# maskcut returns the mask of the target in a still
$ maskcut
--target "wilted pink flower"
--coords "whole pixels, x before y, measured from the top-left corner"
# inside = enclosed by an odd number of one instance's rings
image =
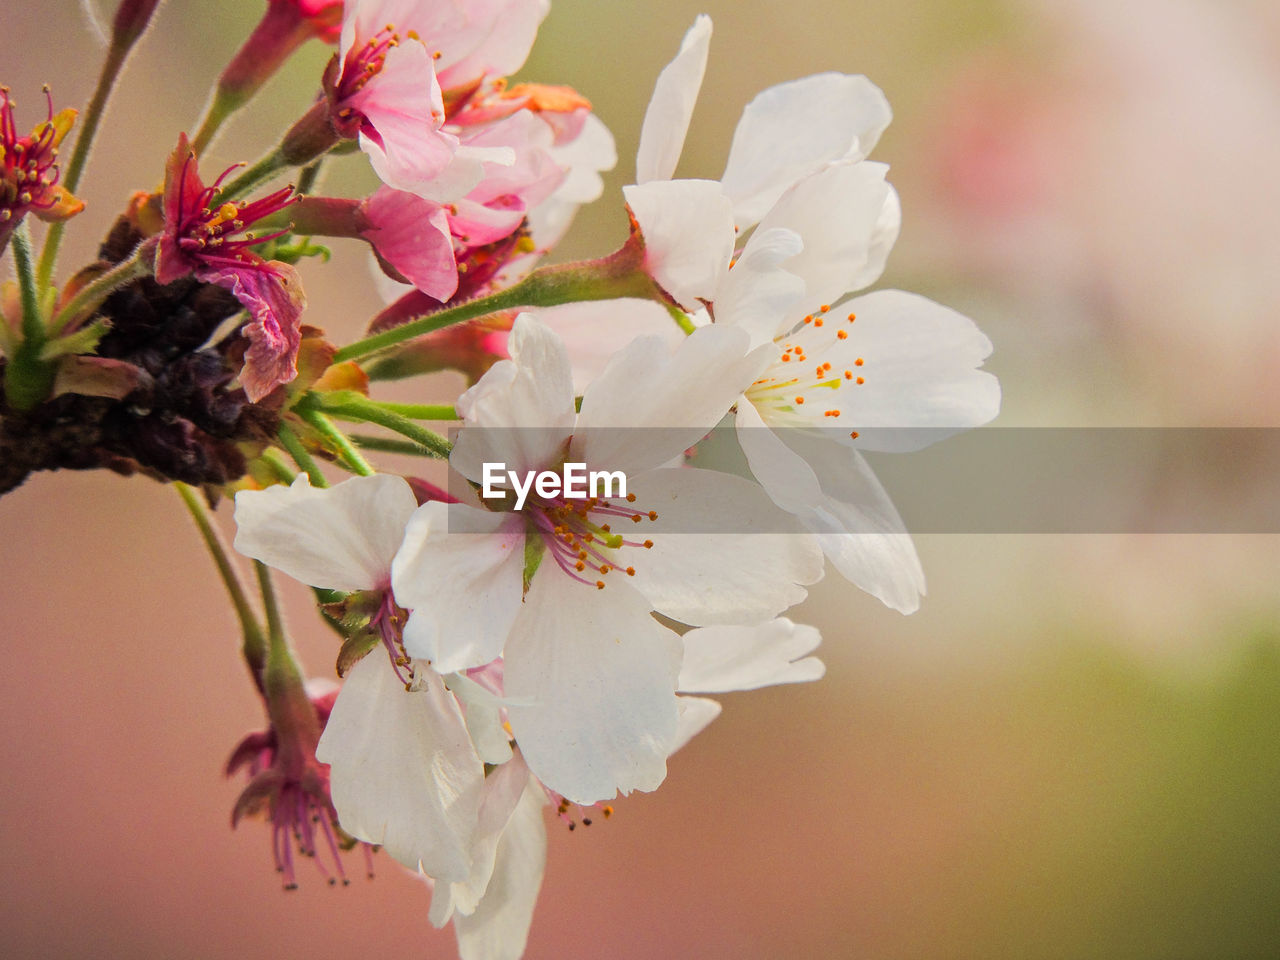
[[[250,225],[287,207],[292,201],[292,188],[285,188],[246,205],[231,201],[216,203],[218,189],[228,170],[211,186],[206,187],[199,177],[196,158],[183,134],[167,165],[163,205],[165,226],[156,251],[155,279],[164,285],[186,275],[229,289],[252,316],[244,331],[250,342],[240,380],[249,399],[256,402],[296,376],[296,358],[301,339],[299,318],[306,303],[300,280],[293,266],[277,261],[267,261],[249,249],[286,231],[259,236],[244,232]]]
[[[237,826],[242,816],[265,812],[272,829],[273,858],[287,890],[297,888],[294,853],[313,858],[320,872],[329,884],[348,883],[340,852],[357,843],[341,831],[330,794],[328,767],[315,760],[315,746],[337,698],[337,687],[293,703],[287,697],[267,706],[274,715],[268,729],[247,735],[233,751],[225,769],[228,777],[246,769],[250,779],[233,807],[232,826]],[[372,875],[371,847],[363,843],[368,872]]]

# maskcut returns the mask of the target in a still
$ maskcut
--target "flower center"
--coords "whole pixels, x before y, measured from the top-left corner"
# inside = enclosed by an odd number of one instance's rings
[[[262,198],[245,204],[228,201],[214,208],[210,206],[224,181],[240,165],[235,165],[226,169],[211,186],[205,187],[189,205],[186,197],[179,197],[179,210],[188,211],[178,228],[178,245],[183,252],[209,263],[223,263],[229,265],[258,262],[257,256],[247,249],[289,233],[289,227],[260,236],[250,233],[236,236],[253,224],[286,208],[297,200],[290,185]],[[194,158],[190,154],[184,163],[181,183],[186,184],[186,164],[194,163]]]
[[[541,537],[548,552],[564,572],[578,582],[604,589],[607,575],[616,570],[634,577],[636,568],[629,563],[636,550],[652,549],[653,540],[628,538],[613,530],[615,523],[623,528],[626,523],[638,526],[645,521],[657,521],[657,511],[643,511],[635,507],[636,494],[629,494],[624,498],[606,499],[602,498],[568,499],[563,497],[541,498],[529,504],[530,522]]]
[[[820,411],[823,418],[842,426],[849,422],[853,398],[842,395],[842,391],[865,384],[864,357],[851,358],[848,343],[851,328],[857,315],[849,312],[843,320],[830,315],[831,307],[824,304],[790,332],[774,339],[784,352],[746,392],[746,396],[768,422],[778,425],[812,426]],[[849,436],[855,440],[859,434],[855,429]]]
[[[388,52],[401,44],[401,36],[395,24],[389,23],[361,44],[354,44],[346,56],[336,93],[338,102],[344,102],[357,93],[375,76],[383,70]],[[345,120],[351,117],[353,111],[349,106],[338,111],[339,119]],[[409,30],[403,35],[406,39],[421,40],[415,30]]]
[[[407,691],[413,689],[414,675],[411,658],[407,655],[403,645],[403,625],[407,618],[405,611],[395,603],[389,587],[384,592],[377,610],[370,619],[370,628],[382,643],[394,672]]]
[[[21,207],[49,208],[55,205],[58,199],[52,190],[61,176],[57,163],[57,130],[53,121],[52,99],[48,87],[44,88],[48,104],[48,118],[29,135],[21,138],[18,134],[8,87],[0,87],[0,223],[11,219]]]

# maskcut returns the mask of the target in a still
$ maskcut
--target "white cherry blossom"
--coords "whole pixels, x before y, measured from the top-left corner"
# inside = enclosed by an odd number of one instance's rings
[[[413,611],[405,631],[406,651],[448,674],[503,658],[508,719],[526,762],[543,783],[574,802],[590,803],[635,789],[651,790],[661,782],[677,722],[676,683],[680,660],[679,637],[650,616],[652,609],[693,625],[759,622],[798,602],[821,571],[821,552],[756,484],[726,474],[665,466],[708,432],[767,362],[774,348],[748,355],[744,332],[718,327],[698,331],[671,353],[658,339],[640,338],[621,351],[576,405],[564,343],[529,314],[517,318],[509,344],[512,359],[498,363],[455,404],[465,423],[451,456],[454,469],[479,484],[485,462],[500,462],[519,472],[556,468],[568,458],[594,469],[626,471],[629,496],[575,501],[559,497],[531,497],[522,512],[428,503],[414,515],[392,569],[396,598]],[[526,559],[541,556],[525,593]]]
[[[996,378],[978,369],[991,350],[990,342],[967,317],[921,297],[899,291],[880,291],[841,303],[845,296],[878,280],[900,227],[900,208],[885,165],[865,160],[892,116],[883,95],[866,78],[826,73],[771,87],[749,103],[737,127],[721,181],[664,180],[674,173],[705,63],[711,24],[699,17],[676,58],[660,77],[646,119],[639,155],[648,181],[626,189],[627,200],[645,238],[647,268],[673,299],[699,314],[694,321],[742,328],[754,346],[774,342],[781,352],[736,405],[739,439],[753,473],[774,500],[817,536],[828,558],[844,576],[901,612],[914,611],[924,590],[923,572],[901,519],[858,449],[905,451],[988,421],[998,413],[1000,392]],[[755,227],[740,248],[737,237]]]
[[[472,875],[464,882],[434,884],[430,918],[438,928],[452,919],[462,960],[517,960],[523,951],[544,871],[547,837],[543,811],[550,793],[517,754],[486,777],[479,827],[475,834]],[[758,689],[766,686],[817,680],[824,675],[824,664],[811,654],[821,641],[817,629],[780,618],[757,625],[704,627],[688,631],[680,640],[683,653],[678,682],[679,719],[671,753],[681,748],[720,713],[720,703],[709,698],[684,694],[717,694]],[[607,819],[613,808],[605,806],[601,815]]]
[[[330,792],[343,829],[360,840],[382,846],[401,864],[446,882],[465,880],[471,872],[472,841],[480,813],[484,766],[472,742],[459,704],[436,672],[410,664],[409,691],[401,665],[375,649],[349,669],[317,748],[317,759],[330,765]],[[392,562],[417,503],[409,486],[402,478],[386,475],[354,478],[327,489],[312,488],[303,474],[293,485],[241,492],[236,497],[237,550],[313,586],[346,591],[387,591]],[[391,647],[389,600],[385,599],[374,620]]]

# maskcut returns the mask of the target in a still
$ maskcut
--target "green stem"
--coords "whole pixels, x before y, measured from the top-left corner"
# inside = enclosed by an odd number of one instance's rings
[[[321,471],[318,465],[305,448],[297,434],[287,424],[281,423],[277,435],[282,445],[296,463],[307,475],[312,487],[323,488],[328,486],[327,480]]]
[[[30,239],[26,224],[22,222],[12,235],[12,247],[19,280],[22,315],[21,325],[22,341],[11,345],[3,378],[5,401],[13,410],[23,412],[35,409],[51,395],[56,374],[56,364],[42,359],[40,355],[47,342],[48,332],[43,322],[32,262]]]
[[[443,404],[407,404],[384,401],[370,401],[376,403],[382,408],[413,420],[437,421],[454,420],[460,419],[453,405]]]
[[[630,239],[627,244],[613,255],[597,260],[550,266],[535,271],[515,285],[499,292],[444,309],[348,345],[337,351],[334,362],[357,359],[441,328],[490,314],[522,307],[544,307],[573,302],[631,297],[650,299],[665,303],[666,299],[653,281],[643,270],[643,246]]]
[[[93,95],[84,115],[71,158],[63,172],[61,183],[68,193],[74,193],[79,183],[101,120],[111,93],[132,48],[142,31],[138,30],[126,36],[122,42],[117,38],[108,52]],[[49,286],[55,269],[59,246],[65,229],[65,221],[57,221],[50,225],[41,254],[37,276],[41,288]]]
[[[230,91],[220,85],[215,89],[197,130],[189,145],[199,158],[203,154],[224,122],[246,102],[246,98],[238,92]]]
[[[182,482],[175,482],[174,486],[198,528],[208,550],[213,559],[236,612],[242,632],[242,654],[256,682],[260,683],[266,656],[266,648],[261,626],[248,602],[234,568],[217,532],[213,526],[205,506],[194,489]]]
[[[666,304],[668,312],[678,326],[686,335],[690,335],[695,332],[697,328],[688,315],[676,305],[672,304]]]
[[[68,324],[89,313],[103,302],[113,292],[132,281],[153,271],[154,244],[143,242],[137,247],[132,256],[86,285],[55,315],[49,325],[49,333],[56,337]]]
[[[361,434],[351,434],[350,439],[358,446],[364,449],[411,456],[436,457],[435,451],[408,440]]]
[[[247,193],[261,183],[269,179],[282,169],[289,165],[278,146],[250,166],[245,171],[222,187],[214,204],[226,199],[232,199]]]
[[[302,169],[299,175],[297,184],[294,192],[299,195],[305,195],[311,193],[317,181],[324,157],[322,156],[309,164]]]
[[[409,418],[354,391],[335,391],[330,393],[309,393],[306,399],[313,407],[337,418],[351,421],[375,423],[400,434],[432,452],[434,456],[445,460],[453,447],[447,439],[432,431],[422,427]]]
[[[254,564],[267,620],[267,636],[271,649],[268,654],[269,658],[274,657],[276,644],[284,639],[283,625],[271,575],[270,568],[260,560],[255,560]]]
[[[319,432],[336,450],[352,471],[362,476],[371,476],[376,472],[368,463],[346,436],[336,428],[328,417],[318,409],[305,409],[300,405],[294,409],[303,420]]]
[[[303,671],[287,639],[269,567],[259,561],[255,561],[257,576],[268,623],[268,642],[266,663],[263,673],[263,686],[269,717],[282,752],[302,750],[306,759],[311,759],[320,733],[317,715],[306,692]]]
[[[278,480],[285,484],[291,484],[297,477],[274,449],[269,448],[263,451],[258,458],[268,467]]]
[[[30,344],[41,344],[46,336],[37,288],[37,278],[33,262],[30,235],[25,220],[17,226],[11,237],[14,260],[19,282],[22,313],[21,327],[24,341]]]

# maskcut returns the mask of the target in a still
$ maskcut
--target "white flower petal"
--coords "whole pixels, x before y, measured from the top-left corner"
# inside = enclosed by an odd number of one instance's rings
[[[670,752],[674,753],[685,746],[691,739],[703,730],[720,715],[722,708],[720,702],[702,697],[679,696],[679,717],[675,742]]]
[[[502,709],[505,701],[463,673],[452,673],[445,677],[446,684],[463,707],[468,730],[481,760],[487,764],[505,764],[513,755],[507,732],[503,725]]]
[[[530,780],[528,768],[517,756],[491,770],[485,778],[477,822],[471,845],[472,873],[462,882],[434,884],[429,917],[431,923],[439,929],[456,913],[462,915],[473,914],[484,895],[494,872],[499,842]]]
[[[806,597],[804,585],[816,582],[822,575],[822,554],[812,538],[800,532],[800,526],[772,504],[764,489],[742,478],[710,470],[681,468],[656,470],[631,479],[637,498],[633,505],[641,515],[656,511],[656,520],[643,519],[617,528],[628,539],[653,541],[652,549],[624,547],[617,554],[619,567],[634,566],[635,575],[627,578],[659,612],[690,625],[756,623],[773,617]]]
[[[805,303],[791,312],[794,320],[821,304],[836,302],[844,293],[864,288],[880,276],[899,227],[900,216],[895,192],[883,181],[888,168],[882,164],[866,161],[836,163],[802,180],[785,192],[761,223],[758,230],[780,227],[795,231],[803,240],[804,250],[787,262],[787,270],[805,280]]]
[[[570,142],[550,147],[550,153],[554,161],[568,170],[565,179],[555,193],[557,199],[579,203],[587,203],[599,198],[603,191],[603,179],[599,172],[611,170],[616,166],[618,157],[614,137],[605,124],[593,113],[585,118],[580,134]]]
[[[557,460],[573,428],[575,413],[572,375],[567,352],[561,339],[529,313],[517,315],[507,345],[511,360],[498,362],[454,403],[464,422],[450,457],[451,465],[466,477],[477,482],[482,480],[484,462],[502,463],[520,473],[545,469]]]
[[[412,870],[419,870],[443,882],[464,881],[471,870],[470,843],[478,818],[484,767],[473,749],[458,705],[439,678],[426,670],[424,683],[407,693],[381,652],[376,650],[351,668],[317,747],[317,759],[330,765],[330,790],[343,830],[362,841],[383,846],[394,859]]]
[[[575,394],[582,395],[603,372],[616,354],[637,337],[657,337],[665,343],[669,355],[686,337],[664,307],[650,299],[622,298],[605,302],[597,301],[576,302],[539,309],[538,318],[562,338],[568,351],[573,375]]]
[[[678,54],[660,73],[643,121],[636,161],[636,183],[643,184],[651,181],[669,179],[674,172],[679,159],[705,71],[712,31],[712,21],[707,15],[699,15],[684,37]]]
[[[834,160],[866,158],[893,116],[882,92],[864,76],[823,73],[773,86],[757,95],[745,109],[735,131],[722,182],[733,203],[737,226],[744,229],[759,221],[788,187]]]
[[[507,646],[504,661],[504,687],[511,726],[526,762],[543,783],[572,801],[586,804],[613,798],[618,791],[654,790],[664,778],[677,718],[675,686],[681,652],[678,636],[652,619],[645,599],[620,580],[601,590],[571,580],[546,560],[532,584]]]
[[[518,514],[488,511],[459,504],[429,501],[414,512],[404,532],[404,542],[390,569],[396,602],[412,611],[404,630],[405,651],[412,657],[430,661],[436,672],[449,673],[487,664],[497,658],[520,607],[523,586],[524,544],[523,520]]]
[[[546,832],[542,809],[546,802],[545,792],[531,779],[499,841],[493,873],[483,897],[471,916],[455,916],[454,924],[459,946],[460,960],[519,960],[524,951],[535,905],[545,869],[546,851]]]
[[[687,309],[695,309],[701,300],[713,300],[728,270],[735,244],[731,206],[717,181],[706,180],[658,180],[646,184],[624,187],[624,197],[639,226],[645,242],[645,268],[666,293]]]
[[[776,504],[796,516],[817,538],[822,550],[842,575],[892,608],[904,613],[914,612],[925,589],[924,576],[911,539],[889,497],[859,453],[821,436],[809,437],[799,430],[785,430],[785,440],[764,425],[756,409],[744,401],[738,406],[737,437],[754,475]]]
[[[715,693],[756,689],[770,685],[811,681],[821,678],[826,670],[823,663],[815,657],[805,656],[817,648],[821,639],[818,630],[811,626],[796,624],[786,618],[777,619],[751,627],[718,626],[704,627],[690,631],[683,636],[684,655],[679,682],[680,692]]]
[[[803,251],[803,242],[799,235],[789,229],[774,228],[754,232],[718,290],[714,306],[717,323],[735,326],[748,331],[753,347],[772,341],[791,314],[791,308],[803,299],[805,292],[804,280],[780,266]]]
[[[858,430],[857,446],[864,449],[903,452],[919,449],[944,437],[991,421],[999,411],[1001,392],[997,377],[978,369],[993,349],[989,340],[968,317],[921,296],[896,290],[883,290],[846,302],[839,310],[855,314],[857,321],[847,326],[848,338],[842,341],[832,340],[829,351],[809,353],[814,362],[830,361],[836,370],[853,367],[859,357],[865,362],[856,368],[864,383],[841,390],[840,416],[816,425],[843,428],[834,432],[838,439],[847,439],[849,427]]]
[[[585,391],[569,455],[592,466],[631,473],[656,467],[679,455],[711,430],[722,418],[742,390],[754,380],[777,351],[772,345],[751,355],[747,353],[748,337],[744,331],[716,325],[700,328],[679,343],[673,353],[662,339],[653,336],[637,339],[617,353],[600,376]]]
[[[259,491],[243,490],[236,495],[235,519],[238,527],[234,543],[236,550],[283,572],[308,585],[346,591],[374,589],[388,583],[391,561],[403,538],[405,526],[417,505],[409,485],[400,477],[385,475],[352,478],[329,488],[311,488],[304,473],[290,487],[274,486]]]
[[[468,24],[470,30],[456,38],[447,38],[451,43],[436,39],[428,41],[452,48],[471,49],[466,58],[457,62],[439,65],[443,83],[450,87],[467,86],[484,77],[501,77],[515,73],[525,63],[535,39],[538,28],[550,9],[550,0],[514,0],[503,4],[486,18],[477,17],[478,23]]]

